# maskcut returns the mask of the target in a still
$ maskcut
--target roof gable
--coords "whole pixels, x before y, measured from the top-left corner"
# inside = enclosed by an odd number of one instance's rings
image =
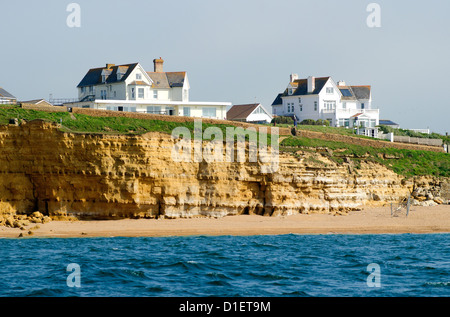
[[[0,96],[3,97],[16,99],[17,98],[2,88],[0,86]]]
[[[227,119],[228,120],[232,120],[245,119],[261,104],[255,103],[257,104],[252,104],[236,105],[232,106],[228,111],[226,115]]]
[[[371,90],[371,86],[350,86],[357,100],[365,99],[370,99]]]
[[[290,87],[296,87],[294,92],[290,95],[288,95],[287,90],[282,94],[282,97],[287,96],[294,96],[311,95],[315,95],[319,94],[327,82],[331,77],[329,76],[327,77],[320,77],[314,78],[315,84],[315,88],[312,93],[308,93],[308,88],[307,79],[300,79],[294,80],[291,84],[290,82]]]
[[[106,67],[90,69],[86,74],[77,87],[91,86],[99,84],[110,84],[118,82],[124,82],[139,63],[134,63],[132,64],[118,65],[107,68]],[[107,75],[106,81],[104,83],[102,80],[102,75]],[[119,80],[117,79],[117,75],[119,72],[123,74]]]
[[[164,88],[183,87],[184,85],[185,80],[186,76],[186,72],[147,72],[147,73],[154,83],[153,83],[152,87],[155,88]]]

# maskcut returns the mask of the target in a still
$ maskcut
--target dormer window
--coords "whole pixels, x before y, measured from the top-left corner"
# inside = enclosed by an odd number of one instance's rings
[[[288,95],[292,95],[293,94],[293,90],[294,89],[290,88],[288,90]]]
[[[102,75],[102,83],[105,83],[106,81],[107,76],[106,75]]]
[[[122,73],[118,72],[117,73],[117,79],[118,81],[121,80],[121,79],[123,75]]]

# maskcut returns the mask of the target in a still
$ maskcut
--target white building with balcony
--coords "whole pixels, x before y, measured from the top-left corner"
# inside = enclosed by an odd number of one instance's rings
[[[77,86],[78,92],[78,101],[63,104],[68,107],[78,107],[107,110],[162,114],[180,116],[186,116],[225,119],[227,110],[232,104],[228,102],[193,102],[189,100],[190,86],[186,72],[163,72],[163,65],[164,61],[160,58],[153,60],[154,66],[154,72],[146,72],[139,63],[120,65],[108,64],[104,67],[90,69]]]
[[[279,94],[272,104],[272,114],[278,116],[296,116],[299,122],[308,119],[316,120],[320,119],[329,121],[331,126],[353,128],[357,130],[358,134],[377,137],[378,131],[376,127],[379,123],[379,110],[374,108],[372,104],[371,86],[351,86],[347,85],[342,81],[335,83],[331,77],[314,77],[310,76],[304,79],[299,79],[297,74],[291,74],[289,83],[284,92]]]

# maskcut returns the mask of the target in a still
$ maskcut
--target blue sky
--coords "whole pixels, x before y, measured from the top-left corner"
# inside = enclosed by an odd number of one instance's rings
[[[448,77],[450,70],[450,0],[406,1],[319,0],[313,1],[291,0],[236,0],[220,1],[212,0],[132,1],[114,0],[69,1],[53,0],[31,1],[0,1],[0,42],[0,85],[21,100],[40,98],[75,98],[77,85],[89,68],[100,67],[107,63],[121,64],[139,62],[150,72],[153,67],[153,59],[161,56],[165,61],[165,71],[187,71],[191,86],[190,100],[199,101],[227,101],[237,104],[260,102],[268,109],[278,93],[286,88],[291,73],[297,73],[302,78],[309,76],[332,76],[336,81],[343,80],[352,85],[372,85],[373,105],[380,107],[381,119],[391,119],[405,128],[427,128],[440,133],[450,132],[450,108]],[[369,14],[365,9],[373,1],[381,6],[381,28],[369,28],[365,22]],[[81,8],[81,28],[67,27],[67,4],[77,2]]]

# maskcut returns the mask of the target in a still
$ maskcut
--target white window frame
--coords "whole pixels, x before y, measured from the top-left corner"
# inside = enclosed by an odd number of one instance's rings
[[[144,99],[145,97],[145,92],[144,88],[138,88],[138,98],[140,99]]]
[[[142,78],[142,74],[140,73],[136,73],[136,80],[141,80]]]
[[[203,107],[202,110],[202,117],[210,118],[214,118],[217,117],[217,108],[213,107]]]
[[[334,88],[332,87],[326,87],[326,93],[329,94],[333,94],[334,92]]]

